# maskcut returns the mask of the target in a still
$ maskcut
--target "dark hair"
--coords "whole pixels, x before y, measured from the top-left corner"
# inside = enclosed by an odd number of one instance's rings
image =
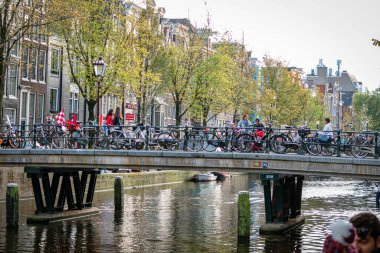
[[[260,119],[258,118],[256,118],[255,121],[259,121],[260,123]]]
[[[112,116],[113,112],[113,109],[110,109],[107,114],[107,116]]]
[[[248,116],[249,115],[245,114],[244,113],[243,118]]]
[[[115,117],[120,117],[120,107],[116,107],[115,113]]]
[[[376,215],[373,214],[369,212],[364,212],[357,214],[350,218],[350,222],[353,224],[357,231],[358,236],[364,239],[369,233],[376,241],[376,239],[380,234],[380,222]]]
[[[328,123],[330,123],[330,119],[329,118],[325,118],[325,121]]]

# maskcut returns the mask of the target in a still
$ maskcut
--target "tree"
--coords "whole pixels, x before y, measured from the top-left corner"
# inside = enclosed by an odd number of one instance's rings
[[[158,72],[157,65],[153,64],[156,60],[157,55],[162,44],[162,35],[160,29],[160,18],[159,13],[155,13],[153,6],[147,2],[147,7],[140,12],[138,24],[135,29],[135,35],[132,42],[133,48],[133,53],[135,56],[136,64],[132,64],[138,74],[136,82],[132,82],[131,88],[136,95],[138,108],[137,121],[145,124],[147,108],[148,108],[148,104],[153,104],[154,97],[159,94],[160,87],[160,77]]]
[[[373,130],[380,129],[380,110],[379,112],[380,104],[380,88],[377,88],[374,92],[360,93],[355,93],[353,100],[354,112],[355,120],[354,125],[356,129],[360,129],[362,130],[367,128],[366,122],[368,122],[368,127]]]
[[[93,61],[98,59],[99,56],[103,56],[105,62],[107,62],[107,69],[100,88],[100,97],[109,91],[115,92],[120,88],[116,83],[129,78],[132,72],[126,72],[126,66],[131,60],[130,52],[132,52],[131,44],[133,29],[137,22],[133,17],[125,15],[126,6],[120,4],[120,1],[116,0],[102,1],[104,0],[54,0],[54,6],[50,10],[51,14],[58,16],[62,13],[72,13],[71,18],[55,23],[50,27],[51,31],[64,41],[66,49],[65,61],[69,68],[73,82],[77,85],[83,98],[88,106],[90,120],[94,119],[94,109],[97,102],[97,98],[98,88],[96,84],[97,80],[93,73]]]
[[[230,94],[232,82],[231,76],[232,68],[234,64],[233,60],[229,56],[222,53],[217,53],[204,60],[196,69],[194,73],[194,83],[193,85],[196,92],[194,107],[192,110],[192,114],[197,114],[197,111],[201,112],[203,125],[206,126],[209,119],[208,118],[209,113],[211,112],[215,115],[225,111],[230,107],[231,94]]]
[[[237,119],[239,114],[243,114],[251,112],[256,111],[256,104],[258,96],[258,88],[257,83],[253,79],[254,69],[250,67],[249,60],[249,52],[246,51],[244,44],[227,42],[228,41],[223,41],[216,45],[216,49],[219,53],[227,55],[232,59],[232,63],[230,63],[228,73],[231,84],[228,98],[230,102],[228,109],[230,109],[233,113],[233,121],[235,122]]]
[[[194,106],[198,93],[198,89],[192,89],[193,85],[193,80],[196,69],[202,63],[204,54],[202,41],[193,33],[187,46],[182,45],[174,46],[170,46],[163,48],[159,56],[160,62],[160,70],[162,82],[165,87],[165,91],[169,93],[171,96],[175,105],[175,113],[176,125],[179,126],[184,115]]]
[[[261,113],[264,117],[266,121],[273,121],[278,125],[286,124],[289,125],[304,124],[306,121],[315,123],[321,119],[323,110],[322,102],[318,96],[313,96],[312,93],[301,85],[300,74],[289,69],[282,61],[274,59],[267,55],[264,59],[264,70],[263,91],[260,100]]]

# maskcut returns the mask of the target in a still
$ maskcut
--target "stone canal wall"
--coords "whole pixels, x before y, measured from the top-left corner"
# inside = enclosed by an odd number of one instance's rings
[[[107,173],[98,175],[96,187],[96,191],[107,190],[113,190],[115,177],[119,175],[123,177],[123,181],[124,187],[133,187],[178,182],[184,181],[192,177],[197,172],[181,171],[145,171],[143,172],[119,173]],[[8,168],[0,167],[0,201],[5,201],[7,185],[9,183],[15,183],[19,184],[20,199],[33,198],[33,190],[31,180],[28,179],[23,167],[12,167]]]

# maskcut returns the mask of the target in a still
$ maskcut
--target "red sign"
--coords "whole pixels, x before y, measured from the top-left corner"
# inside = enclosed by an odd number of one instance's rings
[[[126,113],[126,118],[125,116],[126,120],[133,121],[134,121],[134,117],[135,115],[130,113]]]

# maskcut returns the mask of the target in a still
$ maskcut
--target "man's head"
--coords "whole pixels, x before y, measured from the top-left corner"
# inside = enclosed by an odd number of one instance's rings
[[[356,250],[360,253],[375,253],[380,246],[380,222],[378,218],[373,214],[368,212],[364,212],[356,215],[351,218],[350,221],[356,229],[356,237],[354,243]]]
[[[330,123],[330,119],[329,118],[325,118],[325,122],[326,124]]]
[[[248,117],[245,113],[243,116],[243,120],[247,120],[248,118]]]
[[[257,124],[261,122],[260,121],[259,118],[256,118],[255,121]]]

